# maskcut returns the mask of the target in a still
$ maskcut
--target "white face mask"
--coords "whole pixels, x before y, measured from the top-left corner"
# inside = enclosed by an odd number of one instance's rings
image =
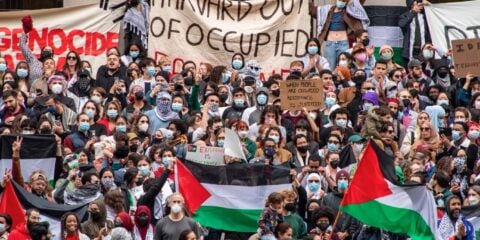
[[[147,132],[149,125],[146,123],[142,124],[141,123],[138,127],[139,131],[143,132]]]
[[[477,205],[479,203],[479,199],[473,196],[469,196],[468,199],[469,203],[472,207],[472,205]]]
[[[172,213],[180,213],[182,211],[182,207],[178,204],[173,204],[171,208]]]

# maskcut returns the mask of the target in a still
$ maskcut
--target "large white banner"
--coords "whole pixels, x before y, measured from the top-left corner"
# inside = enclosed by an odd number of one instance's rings
[[[58,68],[64,65],[66,54],[70,51],[75,51],[80,55],[82,60],[86,60],[90,62],[95,70],[101,65],[106,63],[105,53],[107,49],[118,45],[119,39],[120,21],[113,21],[123,14],[124,8],[119,8],[113,11],[109,8],[123,0],[110,1],[110,6],[96,4],[92,4],[74,7],[39,10],[4,12],[0,13],[0,55],[6,57],[10,69],[14,69],[16,63],[24,58],[19,46],[20,37],[23,32],[21,18],[28,15],[32,16],[34,29],[29,33],[28,42],[29,47],[38,57],[41,49],[47,45],[53,48]]]
[[[188,0],[184,1],[158,0],[152,0],[152,5],[150,17],[149,44],[149,54],[157,59],[163,55],[169,56],[173,61],[173,72],[180,72],[182,63],[187,60],[192,60],[196,62],[208,62],[214,65],[230,65],[233,54],[238,52],[243,54],[246,60],[255,59],[259,62],[262,68],[262,74],[269,75],[273,72],[281,73],[289,69],[289,64],[292,60],[302,57],[306,52],[305,46],[310,30],[310,18],[308,12],[308,0],[251,0],[247,1],[229,0]]]
[[[472,1],[438,4],[431,4],[425,8],[430,31],[434,46],[438,47],[444,50],[451,49],[451,40],[464,39],[480,38],[480,0],[472,0]]]

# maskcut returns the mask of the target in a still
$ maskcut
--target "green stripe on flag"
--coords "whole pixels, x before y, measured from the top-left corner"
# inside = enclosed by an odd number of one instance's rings
[[[262,212],[261,209],[248,210],[244,209],[234,209],[224,208],[212,206],[202,206],[194,213],[194,219],[199,222],[202,226],[207,227],[229,231],[244,232],[249,233],[253,233],[257,231],[257,222]]]
[[[418,213],[412,210],[408,209],[395,207],[383,204],[375,200],[359,204],[351,204],[341,207],[341,210],[347,213],[362,222],[370,226],[376,227],[388,230],[395,233],[408,233],[411,238],[417,240],[431,240],[435,238],[430,227],[422,216]]]

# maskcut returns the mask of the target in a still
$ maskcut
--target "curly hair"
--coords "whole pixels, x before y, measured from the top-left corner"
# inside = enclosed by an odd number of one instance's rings
[[[107,192],[104,197],[104,201],[106,205],[112,208],[115,212],[117,214],[123,211],[124,211],[124,207],[125,203],[124,201],[124,197],[123,193],[119,190],[118,189],[114,189]]]

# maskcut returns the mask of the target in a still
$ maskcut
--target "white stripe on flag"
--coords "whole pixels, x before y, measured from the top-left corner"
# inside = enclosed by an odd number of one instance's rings
[[[56,158],[46,158],[44,159],[20,159],[20,163],[22,171],[22,175],[25,181],[28,181],[31,173],[38,170],[43,170],[49,180],[53,180],[54,176]],[[3,176],[5,169],[12,169],[12,159],[0,159],[0,176]]]
[[[400,27],[377,26],[372,26],[374,27],[368,27],[368,31],[370,40],[370,44],[376,47],[380,47],[385,44],[389,45],[393,48],[401,48],[403,45],[403,34]]]
[[[232,209],[263,209],[265,206],[265,202],[268,197],[270,193],[292,188],[291,184],[268,185],[256,186],[249,186],[227,185],[223,185],[201,183],[209,191],[212,196],[203,203],[202,206],[213,206]]]

